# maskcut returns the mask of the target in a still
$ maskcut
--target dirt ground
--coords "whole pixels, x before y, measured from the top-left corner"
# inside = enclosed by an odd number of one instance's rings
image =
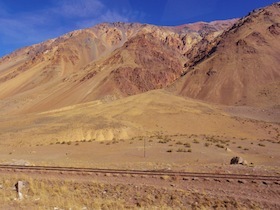
[[[163,136],[141,137],[125,140],[99,141],[65,142],[60,142],[56,144],[44,145],[37,145],[14,147],[0,147],[1,164],[32,165],[63,166],[81,167],[102,168],[137,169],[145,170],[168,169],[184,171],[214,171],[221,167],[228,166],[232,157],[236,156],[240,156],[248,162],[248,168],[261,168],[276,172],[280,172],[280,155],[279,153],[280,145],[279,141],[274,140],[252,139],[242,139],[230,138],[222,136],[187,135],[180,136]]]
[[[270,182],[258,180],[243,180],[200,178],[191,178],[164,176],[130,175],[112,174],[84,173],[80,174],[70,173],[59,173],[55,172],[51,173],[37,172],[26,173],[18,172],[2,172],[0,176],[1,190],[0,188],[1,202],[0,209],[97,209],[202,209],[278,209],[280,206],[279,200],[280,190],[279,186],[280,182]],[[20,201],[13,187],[17,180],[23,180],[29,182],[23,192],[24,198]],[[251,173],[252,170],[243,166],[223,167],[229,171],[240,171]],[[261,173],[262,170],[257,169],[257,173]]]
[[[155,91],[146,94],[135,96],[122,100],[105,103],[89,103],[50,112],[21,115],[2,116],[0,120],[0,164],[83,167],[96,168],[153,170],[170,170],[192,172],[207,172],[231,174],[280,175],[280,128],[277,110],[245,107],[221,107],[171,95],[163,91]],[[166,176],[161,177],[84,174],[61,174],[27,173],[0,171],[0,178],[1,209],[56,209],[83,209],[122,209],[126,208],[165,209],[279,209],[279,183],[258,181],[199,179],[178,179]],[[13,187],[16,180],[27,180],[30,184],[31,189],[27,191],[26,197],[23,201],[19,201]],[[230,165],[231,157],[239,156],[247,161],[247,165]]]
[[[265,182],[261,181],[190,178],[163,176],[127,175],[97,174],[91,173],[75,174],[59,173],[47,174],[41,173],[2,172],[0,174],[0,183],[3,187],[0,191],[7,199],[0,206],[2,210],[11,208],[20,209],[35,209],[39,207],[43,209],[68,209],[72,208],[97,209],[187,209],[278,209],[280,205],[279,201],[280,195],[279,182]],[[222,136],[190,135],[178,135],[174,136],[164,136],[142,137],[124,140],[71,142],[63,142],[56,144],[0,148],[1,164],[65,166],[101,168],[156,170],[170,170],[196,172],[207,172],[233,174],[280,175],[279,141],[256,139],[239,139]],[[10,188],[18,180],[28,180],[33,186],[31,191],[28,189],[24,200],[19,201],[16,192]],[[247,160],[248,165],[230,165],[230,159],[234,156],[240,156]],[[55,196],[59,196],[60,200],[51,199]],[[50,190],[48,185],[53,186]]]

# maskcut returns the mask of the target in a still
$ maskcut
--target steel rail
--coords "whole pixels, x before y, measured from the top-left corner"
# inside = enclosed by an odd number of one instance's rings
[[[280,176],[257,175],[255,174],[235,174],[213,173],[191,172],[176,171],[166,170],[132,170],[110,169],[88,168],[65,167],[47,166],[32,166],[10,165],[0,165],[0,171],[7,170],[26,171],[26,172],[30,171],[57,172],[62,172],[67,173],[65,172],[86,173],[117,174],[140,175],[158,176],[162,176],[166,175],[169,176],[173,176],[189,178],[203,178],[224,179],[241,179],[246,180],[280,181]]]

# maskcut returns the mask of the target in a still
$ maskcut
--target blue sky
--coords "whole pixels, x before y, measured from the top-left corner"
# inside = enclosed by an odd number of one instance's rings
[[[158,25],[178,25],[192,22],[203,21],[208,21],[228,19],[244,16],[253,9],[265,6],[278,1],[266,0],[0,0],[0,57],[22,47],[38,43],[48,39],[54,38],[70,31],[90,27],[101,22],[136,22],[153,24]]]

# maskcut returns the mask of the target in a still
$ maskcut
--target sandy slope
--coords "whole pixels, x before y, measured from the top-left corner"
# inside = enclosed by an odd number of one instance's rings
[[[256,123],[250,121],[241,123],[242,119],[232,117],[214,106],[193,100],[182,98],[161,90],[157,90],[113,101],[100,100],[46,112],[22,115],[2,115],[0,124],[1,132],[1,140],[2,144],[26,144],[48,143],[60,141],[77,141],[94,139],[99,140],[125,139],[140,136],[187,134],[199,134],[216,135],[223,134],[227,136],[235,137],[264,138],[268,137],[263,131],[258,129],[260,126]]]

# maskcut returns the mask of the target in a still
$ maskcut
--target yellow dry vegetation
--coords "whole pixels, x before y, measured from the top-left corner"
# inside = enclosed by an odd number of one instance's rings
[[[117,139],[127,139],[139,136],[151,136],[159,134],[165,135],[188,134],[194,134],[219,135],[222,131],[228,136],[233,136],[241,138],[253,138],[268,137],[261,130],[255,131],[258,126],[254,123],[250,122],[243,124],[225,112],[222,111],[220,107],[193,100],[180,97],[163,90],[156,90],[112,101],[95,101],[71,106],[60,109],[39,113],[33,113],[20,115],[2,116],[0,123],[1,132],[0,137],[1,145],[16,145],[27,144],[31,145],[56,143],[58,141],[70,141],[95,140],[99,141]]]

